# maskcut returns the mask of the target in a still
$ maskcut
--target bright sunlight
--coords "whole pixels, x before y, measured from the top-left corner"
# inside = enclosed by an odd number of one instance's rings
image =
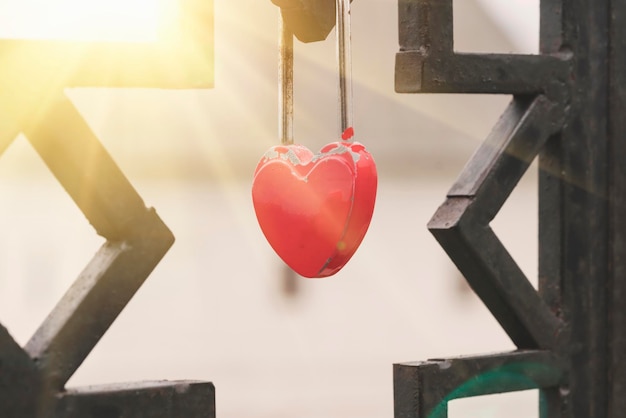
[[[169,0],[0,0],[0,38],[21,39],[41,39],[95,41],[120,41],[149,42],[156,41],[161,17],[165,15],[164,8]]]

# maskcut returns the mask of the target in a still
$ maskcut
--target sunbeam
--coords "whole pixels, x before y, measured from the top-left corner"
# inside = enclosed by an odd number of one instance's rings
[[[44,39],[122,41],[156,41],[161,17],[170,0],[90,0],[57,0],[52,2],[45,0],[25,0],[17,1],[2,0],[0,4],[0,37],[14,39]]]

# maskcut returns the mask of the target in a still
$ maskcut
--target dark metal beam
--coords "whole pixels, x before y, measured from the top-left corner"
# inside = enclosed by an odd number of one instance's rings
[[[623,2],[611,1],[610,48],[609,89],[611,93],[609,100],[610,174],[610,231],[611,251],[609,264],[610,274],[609,290],[610,298],[608,302],[609,310],[609,393],[608,418],[621,418],[626,410],[626,310],[623,305],[626,300],[626,119],[624,115],[626,108],[626,6]]]
[[[481,210],[489,221],[495,216],[539,152],[548,138],[560,129],[563,122],[564,112],[561,105],[554,103],[541,95],[534,98],[517,98],[511,102],[486,139],[475,152],[462,171],[448,193],[448,197],[472,197],[480,202]]]
[[[132,384],[125,384],[98,386],[68,390],[57,395],[57,402],[53,413],[45,414],[44,418],[215,418],[215,390],[213,384],[193,381],[171,382],[162,382],[147,382]]]
[[[143,201],[67,97],[58,91],[58,96],[52,105],[41,114],[37,114],[22,127],[29,141],[58,180],[88,219],[99,235],[111,241],[126,240],[142,233],[150,216]]]
[[[619,249],[611,235],[620,224],[614,222],[610,202],[619,203],[611,194],[611,161],[623,146],[624,135],[610,136],[608,123],[609,105],[619,87],[609,85],[609,34],[611,23],[609,5],[614,3],[616,10],[623,10],[626,4],[605,0],[544,0],[542,7],[542,53],[553,53],[566,50],[572,55],[572,75],[568,82],[570,92],[567,104],[569,113],[561,133],[550,140],[540,159],[540,292],[566,325],[555,348],[568,362],[568,381],[560,391],[548,394],[548,417],[587,418],[603,418],[609,416],[611,345],[610,318],[623,316],[623,303],[614,306],[616,311],[610,312],[612,254],[619,259],[624,259],[623,249],[618,258]],[[615,170],[615,181],[623,183],[623,177],[619,178],[620,169]],[[618,118],[623,119],[621,108]]]
[[[431,54],[440,57],[451,55],[453,51],[453,0],[439,0],[435,1],[425,0],[398,0],[399,26],[399,37],[400,51],[419,51],[425,55]]]
[[[37,367],[31,359],[13,339],[9,334],[6,328],[0,324],[0,413],[3,417],[12,418],[34,418],[40,406],[34,399],[41,399],[42,386]]]
[[[446,418],[448,402],[460,398],[533,389],[557,387],[564,379],[562,366],[550,352],[529,350],[482,356],[430,360],[423,362],[394,364],[394,392],[395,418]]]
[[[570,72],[569,55],[565,53],[552,56],[489,54],[476,54],[460,53],[440,55],[419,50],[407,50],[396,53],[396,65],[395,88],[398,93],[460,93],[483,94],[513,94],[522,95],[542,93],[557,94],[565,88],[565,80]]]
[[[545,304],[488,225],[501,207],[547,139],[557,130],[562,119],[562,110],[541,95],[532,100],[518,98],[509,106],[489,137],[480,147],[469,162],[448,194],[447,200],[437,211],[428,225],[429,229],[464,275],[471,286],[496,318],[519,349],[540,348],[552,348],[562,325]]]
[[[156,225],[152,233],[147,232],[144,240],[109,243],[105,244],[42,324],[25,347],[31,357],[35,359],[47,382],[61,388],[82,363],[167,251],[172,242],[162,233],[164,226]]]
[[[96,255],[27,344],[26,349],[37,362],[47,383],[60,389],[80,365],[174,242],[174,237],[152,209],[146,209],[142,200],[66,97],[61,97],[46,114],[40,115],[35,126],[25,127],[30,142],[97,231],[109,240]]]
[[[455,53],[453,49],[453,23],[452,0],[399,0],[399,36],[400,50],[396,56],[395,90],[400,93],[461,93],[484,94],[546,94],[550,97],[561,94],[571,73],[570,55],[567,51],[557,52],[550,55],[480,54]]]

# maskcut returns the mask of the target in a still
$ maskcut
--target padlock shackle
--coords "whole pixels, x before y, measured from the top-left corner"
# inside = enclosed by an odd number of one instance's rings
[[[340,137],[348,141],[353,141],[353,102],[352,79],[351,29],[351,13],[349,0],[337,0],[336,13],[337,49],[337,58],[339,70],[339,92],[340,126]]]
[[[293,123],[294,115],[293,78],[293,70],[294,50],[293,33],[289,28],[281,13],[280,22],[279,55],[279,81],[278,79],[279,90],[278,94],[279,100],[279,137],[283,145],[290,145],[294,143]]]
[[[338,83],[339,113],[339,137],[345,141],[350,142],[354,141],[353,114],[352,67],[351,44],[351,13],[349,0],[336,0],[336,48],[339,77]],[[294,143],[294,73],[293,69],[294,63],[294,35],[281,12],[279,22],[280,29],[279,46],[279,89],[278,93],[279,103],[279,137],[282,145],[290,145]]]

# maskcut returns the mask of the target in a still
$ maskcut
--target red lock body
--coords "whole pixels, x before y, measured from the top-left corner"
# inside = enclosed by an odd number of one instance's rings
[[[374,207],[377,185],[377,174],[374,160],[362,144],[334,142],[326,146],[316,155],[307,148],[299,145],[279,146],[272,147],[261,160],[256,168],[252,191],[253,202],[258,221],[265,236],[272,247],[285,263],[302,276],[312,278],[326,277],[336,273],[348,262],[359,246],[369,226]]]

